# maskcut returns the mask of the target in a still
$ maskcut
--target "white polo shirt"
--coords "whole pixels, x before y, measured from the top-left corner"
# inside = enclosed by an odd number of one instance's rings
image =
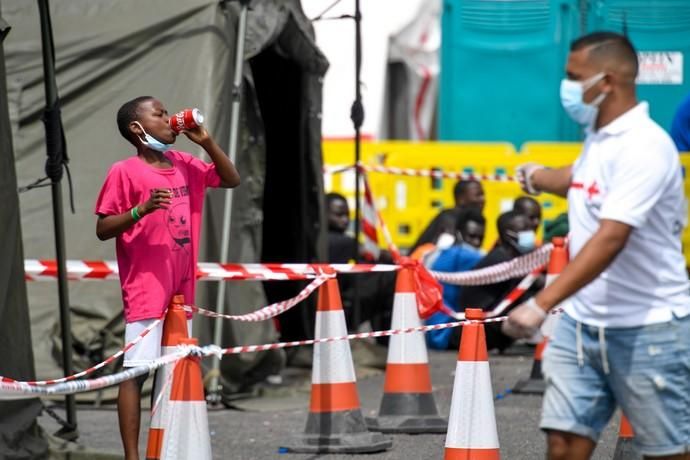
[[[570,237],[570,258],[574,258],[585,244],[599,228],[601,219],[615,220],[634,227],[624,248],[608,268],[596,279],[576,293],[564,307],[567,313],[582,323],[606,327],[632,327],[670,321],[673,315],[684,316],[690,313],[690,288],[680,241],[685,211],[682,174],[677,150],[667,133],[649,117],[647,104],[643,102],[595,132],[588,132],[582,153],[573,166],[573,178],[568,194]]]

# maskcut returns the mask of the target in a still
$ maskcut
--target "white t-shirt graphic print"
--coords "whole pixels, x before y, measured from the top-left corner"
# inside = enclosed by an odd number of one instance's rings
[[[641,103],[598,131],[588,133],[582,153],[573,166],[573,177],[568,196],[570,235],[570,258],[574,257],[598,229],[602,218],[629,224],[633,229],[626,245],[613,262],[601,275],[574,295],[565,307],[566,312],[577,320],[590,325],[608,327],[633,327],[668,321],[674,316],[690,315],[690,286],[681,249],[680,235],[682,231],[684,204],[682,173],[677,151],[670,137],[649,117],[647,103]]]

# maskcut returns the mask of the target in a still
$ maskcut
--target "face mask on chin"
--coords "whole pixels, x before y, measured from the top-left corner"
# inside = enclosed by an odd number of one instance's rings
[[[139,122],[136,122],[144,133],[144,139],[140,139],[143,145],[153,150],[163,153],[171,149],[174,144],[166,144],[160,141],[147,133]]]
[[[508,240],[512,246],[519,252],[522,254],[528,253],[534,249],[536,245],[536,233],[532,230],[526,230],[517,232],[509,231],[505,232],[512,238]]]
[[[590,103],[585,103],[583,99],[584,93],[605,77],[605,73],[601,72],[588,79],[580,82],[567,79],[563,79],[561,83],[560,92],[561,103],[566,112],[573,120],[581,125],[586,126],[593,124],[596,119],[600,105],[608,94],[606,93],[601,93]]]

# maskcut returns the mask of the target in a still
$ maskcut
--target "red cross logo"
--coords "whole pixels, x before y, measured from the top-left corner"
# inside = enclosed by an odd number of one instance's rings
[[[579,189],[584,190],[587,194],[588,200],[592,201],[592,198],[600,193],[596,181],[593,181],[590,186],[586,187],[583,183],[579,182],[572,182],[570,187],[575,189]]]

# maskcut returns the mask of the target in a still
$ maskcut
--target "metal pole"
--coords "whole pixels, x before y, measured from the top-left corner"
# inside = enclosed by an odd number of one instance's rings
[[[62,341],[62,349],[63,371],[65,376],[73,375],[71,326],[66,266],[65,241],[61,184],[60,180],[52,180],[51,184],[55,243],[58,274],[58,293],[60,313],[60,322]],[[38,0],[38,4],[41,24],[42,47],[44,74],[46,107],[50,108],[54,106],[58,98],[55,75],[54,48],[48,0]],[[59,430],[56,435],[69,440],[78,438],[76,411],[76,404],[74,395],[66,395],[65,399],[66,407],[66,418],[69,425]],[[47,133],[46,140],[48,156],[55,155],[51,150],[56,145],[49,141],[50,133]]]
[[[233,97],[231,114],[229,138],[229,157],[234,164],[237,157],[237,144],[240,112],[244,57],[246,26],[250,0],[240,0],[241,6],[237,35],[234,76],[233,81]],[[232,189],[226,189],[225,194],[220,259],[220,263],[228,263],[228,258],[233,196]],[[220,358],[213,357],[208,401],[216,406],[221,401],[219,381],[220,367]],[[222,315],[225,311],[226,282],[220,280],[217,293],[216,311]],[[214,336],[213,343],[219,346],[222,340],[224,321],[216,320],[214,324]]]
[[[356,262],[359,258],[360,212],[360,170],[358,166],[360,162],[361,154],[361,129],[364,119],[364,111],[361,98],[361,68],[362,54],[361,31],[361,19],[360,0],[355,0],[355,7],[355,98],[351,110],[351,119],[353,122],[355,133],[355,163],[357,166],[355,170],[355,198],[354,235],[353,258]],[[358,277],[356,275],[353,279],[354,296],[353,303],[353,312],[352,321],[354,330],[358,329],[360,318],[360,297]]]

